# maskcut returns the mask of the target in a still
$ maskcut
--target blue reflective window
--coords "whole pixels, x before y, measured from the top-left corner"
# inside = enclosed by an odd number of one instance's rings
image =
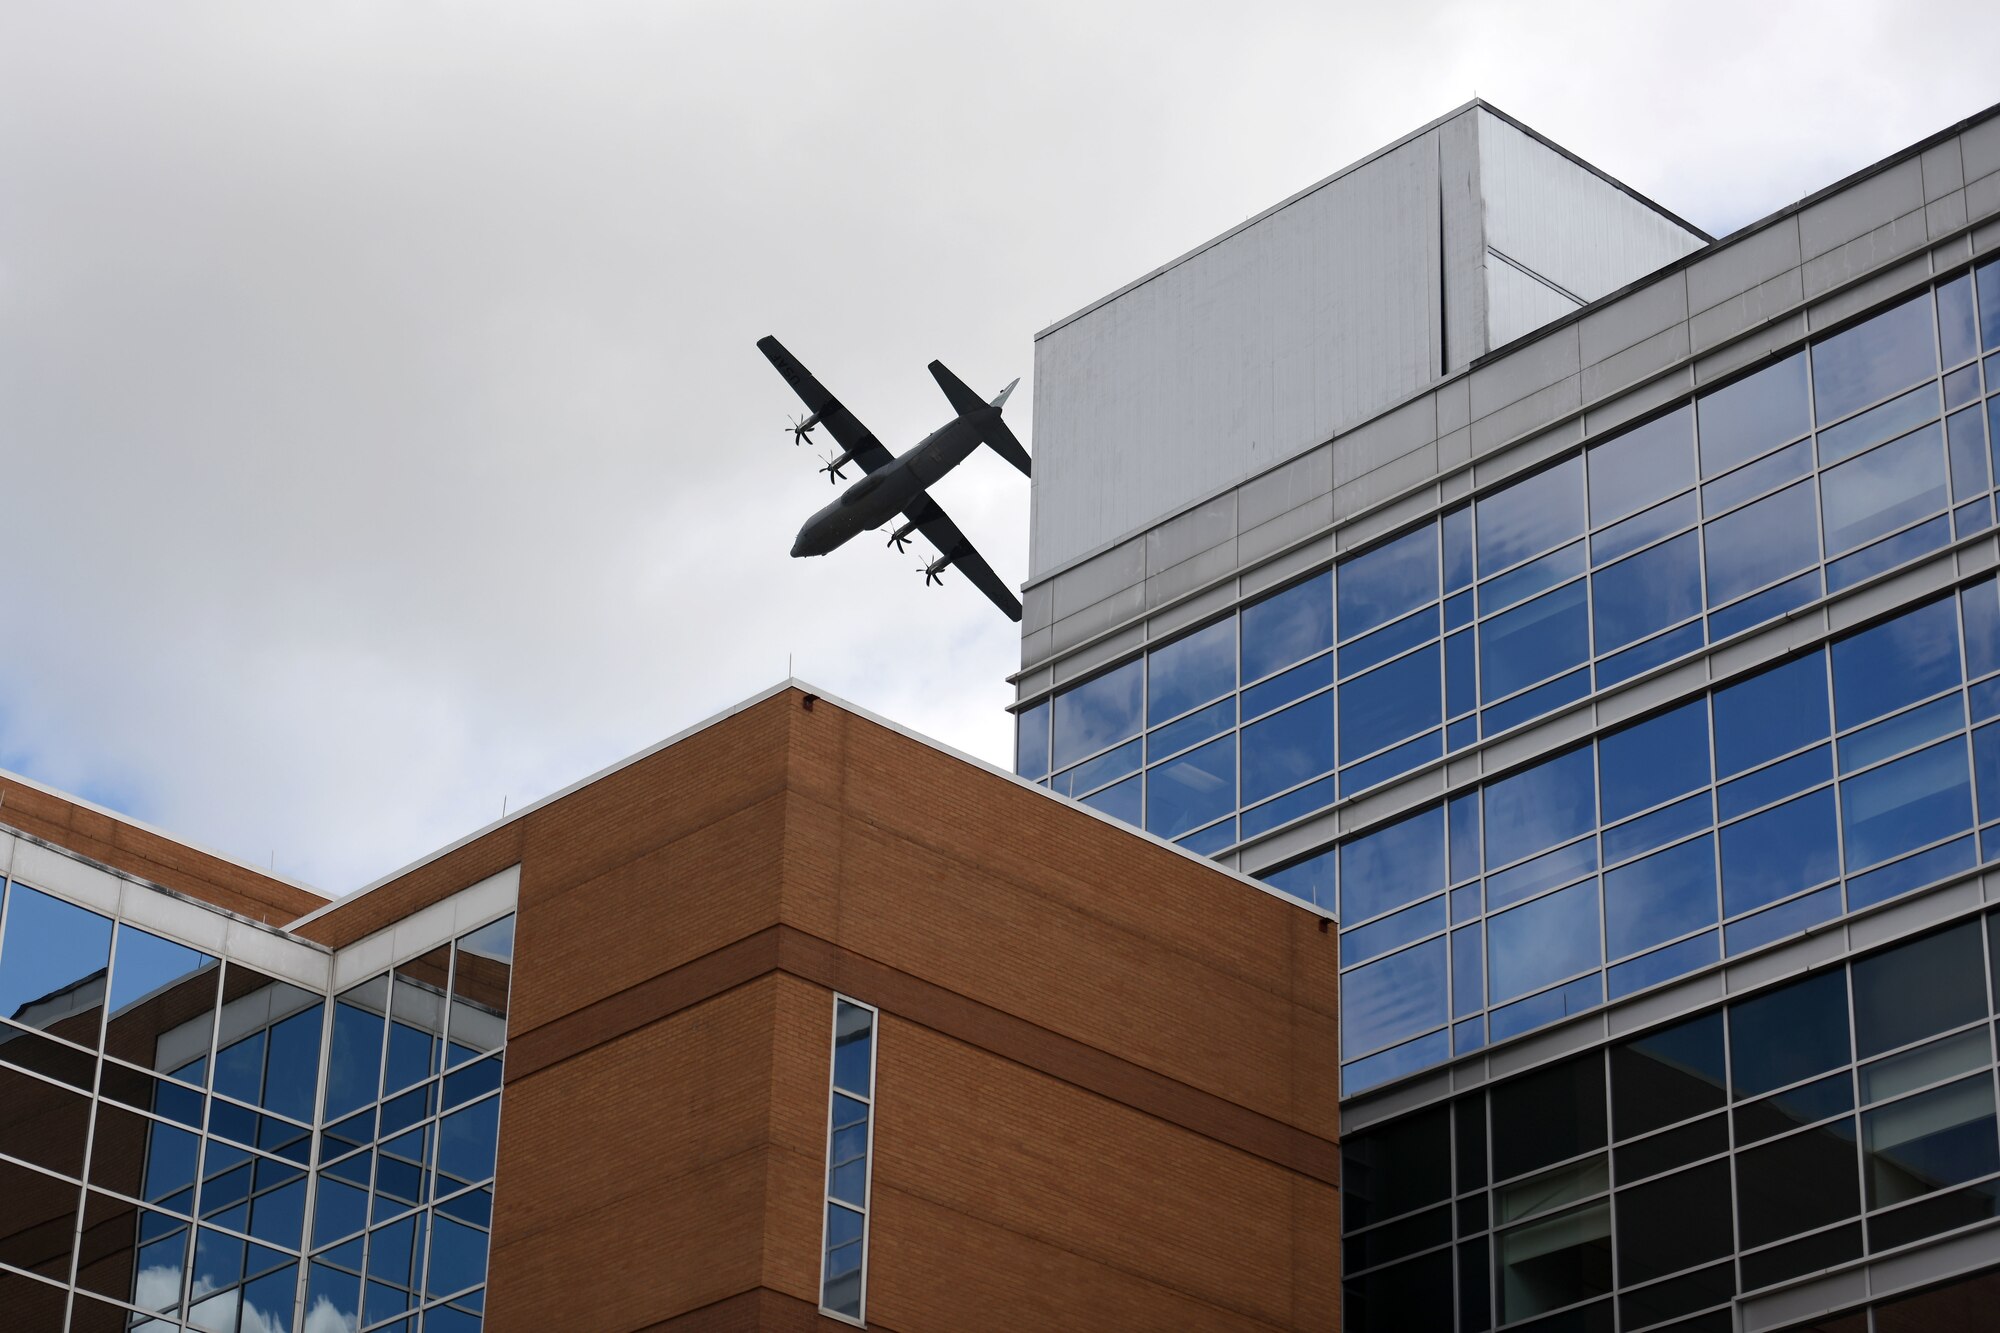
[[[1341,987],[1343,1052],[1360,1055],[1395,1043],[1447,1022],[1446,985],[1447,957],[1446,940],[1441,937],[1359,967],[1343,975]]]
[[[1829,422],[1938,372],[1937,351],[1930,294],[1926,292],[1814,346],[1811,350],[1816,417],[1821,422]]]
[[[262,1082],[265,1031],[260,1029],[217,1052],[213,1087],[216,1091],[245,1102],[256,1102]]]
[[[1058,769],[1139,733],[1144,661],[1136,659],[1054,697],[1052,761]]]
[[[1487,867],[1500,867],[1537,851],[1574,838],[1594,826],[1596,819],[1596,787],[1591,748],[1584,746],[1544,761],[1512,776],[1487,785],[1482,794]]]
[[[1696,403],[1703,475],[1712,476],[1804,434],[1810,429],[1805,353],[1799,352],[1754,374],[1701,397]]]
[[[1946,429],[1954,501],[1963,501],[1984,493],[1991,488],[1988,462],[1989,456],[1983,415],[1977,408],[1967,408],[1947,418]]]
[[[1972,803],[1965,741],[1956,738],[1841,782],[1842,819],[1847,867],[1854,870],[1881,861],[1972,826]]]
[[[1710,604],[1715,606],[1816,563],[1819,558],[1818,517],[1812,482],[1807,480],[1708,523],[1704,531],[1708,554],[1707,577]]]
[[[1155,725],[1229,693],[1236,686],[1236,618],[1232,615],[1149,653],[1148,657],[1147,712],[1148,725]]]
[[[1255,681],[1273,671],[1331,647],[1333,639],[1331,573],[1324,572],[1246,606],[1242,612],[1241,641],[1242,680]]]
[[[1342,934],[1340,944],[1341,960],[1344,965],[1353,965],[1390,952],[1425,936],[1441,932],[1447,927],[1447,905],[1445,896],[1441,894],[1432,899]]]
[[[1052,790],[1064,795],[1079,796],[1135,771],[1141,766],[1142,743],[1136,739],[1055,775],[1051,784]],[[1157,744],[1154,749],[1155,758],[1170,752],[1168,744]],[[1161,737],[1174,729],[1170,727]]]
[[[1978,298],[1979,320],[1983,345],[1988,351],[2000,347],[2000,262],[1993,262],[1984,265],[1975,271]]]
[[[1607,653],[1701,612],[1700,550],[1695,532],[1690,532],[1615,564],[1602,568],[1593,575],[1593,606],[1596,653]]]
[[[1451,882],[1456,884],[1477,876],[1481,869],[1479,799],[1478,792],[1466,792],[1449,801],[1449,841]]]
[[[1137,827],[1142,821],[1143,790],[1141,777],[1135,776],[1080,799],[1083,805]]]
[[[1941,428],[1934,424],[1823,472],[1821,479],[1823,521],[1828,554],[1852,549],[1949,506],[1949,489]]]
[[[1045,701],[1018,715],[1017,723],[1017,753],[1016,772],[1021,776],[1032,780],[1044,777],[1049,773],[1049,738],[1050,704]]]
[[[1232,695],[1182,718],[1150,734],[1146,741],[1147,758],[1157,760],[1178,752],[1233,726],[1236,721],[1236,697]],[[1091,767],[1100,761],[1093,760],[1070,771],[1074,773]],[[1136,759],[1129,767],[1137,768]],[[1072,790],[1088,790],[1086,786]]]
[[[1585,527],[1582,457],[1574,457],[1480,498],[1474,505],[1479,573],[1486,576],[1581,535]]]
[[[1720,835],[1724,911],[1732,916],[1773,901],[1826,880],[1838,873],[1833,789],[1826,788],[1723,828]]]
[[[1970,273],[1938,287],[1936,294],[1943,364],[1952,367],[1973,357],[1978,353],[1978,322]]]
[[[376,978],[344,992],[336,1004],[324,1100],[326,1117],[331,1121],[374,1100],[379,1093],[387,998],[387,978]]]
[[[497,1146],[497,1128],[500,1100],[494,1097],[448,1114],[439,1121],[438,1138],[438,1169],[460,1181],[477,1182],[493,1176]]]
[[[1693,485],[1696,474],[1692,407],[1684,407],[1588,449],[1590,520],[1595,527],[1625,517]]]
[[[1603,564],[1644,547],[1669,534],[1695,525],[1700,515],[1696,495],[1689,493],[1663,503],[1596,533],[1590,541],[1592,563]]]
[[[1318,855],[1260,876],[1263,881],[1299,899],[1331,910],[1336,906],[1335,887],[1335,870],[1336,852],[1329,850]]]
[[[1338,625],[1341,638],[1347,639],[1404,615],[1439,596],[1437,526],[1432,523],[1338,565]]]
[[[1345,763],[1440,724],[1441,718],[1440,658],[1438,645],[1433,644],[1339,686],[1340,756]]]
[[[1341,920],[1358,922],[1413,901],[1445,886],[1443,806],[1436,806],[1352,840],[1340,847]]]
[[[1718,515],[1742,502],[1771,491],[1785,483],[1810,474],[1814,465],[1811,442],[1802,440],[1706,484],[1702,489],[1702,504],[1707,515]]]
[[[1246,720],[1256,717],[1313,691],[1331,685],[1334,678],[1332,653],[1325,653],[1256,685],[1243,689],[1241,715]]]
[[[2000,726],[1986,726],[1974,731],[1972,735],[1977,786],[1979,820],[1984,821],[2000,818]]]
[[[1714,824],[1710,799],[1706,792],[1701,792],[1644,816],[1606,829],[1602,835],[1605,863],[1614,864]]]
[[[1579,581],[1486,621],[1479,626],[1482,699],[1490,702],[1588,660],[1589,653],[1589,629],[1585,583]]]
[[[1764,671],[1715,692],[1713,699],[1717,771],[1722,777],[1737,773],[1826,737],[1830,733],[1825,658],[1817,651]]]
[[[1908,433],[1917,426],[1936,419],[1938,415],[1938,392],[1935,383],[1928,383],[1833,427],[1820,431],[1817,442],[1821,467],[1828,467],[1858,455],[1875,445]]]
[[[1966,723],[1963,695],[1955,692],[1870,725],[1843,738],[1838,744],[1839,767],[1843,773],[1867,766],[1950,732],[1962,729]]]
[[[1444,642],[1446,682],[1446,716],[1457,717],[1473,710],[1477,704],[1477,690],[1476,657],[1472,632],[1461,631],[1447,637]]]
[[[1843,730],[1897,709],[1959,683],[1960,669],[1956,599],[1945,597],[1834,643],[1831,647],[1836,725]]]
[[[183,945],[166,940],[122,923],[118,928],[114,964],[109,993],[109,1005],[114,1021],[122,1011],[155,993],[215,966],[217,961],[214,957]]]
[[[1451,932],[1453,968],[1453,1018],[1476,1013],[1483,1007],[1485,990],[1483,978],[1483,936],[1481,928],[1476,924]]]
[[[40,1029],[76,1015],[85,984],[103,979],[110,960],[112,923],[104,917],[16,882],[7,888],[5,934],[0,939],[0,1015]],[[65,1024],[62,1031],[92,1045],[97,1041],[96,1031],[75,1031],[75,1024]]]
[[[1822,745],[1723,785],[1718,790],[1719,819],[1730,819],[1830,779],[1833,775],[1831,747]]]
[[[1230,734],[1148,771],[1146,830],[1169,839],[1222,817],[1236,807],[1236,736]]]
[[[488,1242],[486,1233],[454,1222],[447,1218],[439,1217],[433,1220],[425,1289],[428,1296],[449,1295],[485,1283]]]
[[[1706,700],[1701,698],[1646,721],[1606,735],[1599,742],[1602,817],[1607,823],[1656,805],[1706,784],[1710,778],[1708,722]]]
[[[1331,770],[1334,763],[1334,696],[1327,692],[1245,727],[1242,732],[1242,799],[1246,805]]]
[[[1563,978],[1601,964],[1598,888],[1595,880],[1588,880],[1493,916],[1487,921],[1489,988],[1491,1001],[1498,1003],[1541,988]]]
[[[1471,508],[1462,506],[1444,514],[1442,518],[1442,551],[1445,591],[1452,591],[1468,586],[1474,578],[1473,561]]]
[[[1394,622],[1342,646],[1338,651],[1339,673],[1342,677],[1350,676],[1385,661],[1439,635],[1439,612],[1435,604],[1416,614]]]
[[[1718,912],[1713,842],[1705,835],[1606,873],[1604,889],[1607,940],[1610,956],[1618,958],[1715,923]]]
[[[1566,883],[1595,870],[1598,864],[1596,840],[1587,837],[1489,876],[1485,885],[1487,908],[1494,911],[1553,887]]]
[[[1587,566],[1583,541],[1576,541],[1486,581],[1479,588],[1479,609],[1484,614],[1490,614],[1568,580],[1584,572]]]

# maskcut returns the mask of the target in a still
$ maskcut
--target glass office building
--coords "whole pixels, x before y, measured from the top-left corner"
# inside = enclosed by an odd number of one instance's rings
[[[0,1241],[0,1321],[10,1328],[274,1333],[278,1330],[475,1330],[481,1327],[512,954],[512,909],[489,888],[469,904],[492,919],[465,930],[452,914],[434,942],[406,933],[399,957],[386,939],[338,952],[22,840],[13,875],[0,890],[0,1194],[7,1223]],[[346,973],[376,960],[381,970],[351,980]]]
[[[1017,709],[1021,774],[1335,912],[1340,930],[1346,1321],[1350,1329],[1577,1330],[1952,1327],[1980,1271],[2000,1265],[2000,1128],[1995,1119],[1996,954],[1984,907],[1999,896],[2000,603],[1993,507],[2000,410],[2000,122],[1989,112],[1740,232],[1547,313],[1540,327],[1457,365],[1440,356],[1422,387],[1315,434],[1134,534],[1038,543]],[[1116,398],[1127,361],[1201,354],[1201,339],[1128,331],[1146,313],[1129,288],[1043,334],[1037,369]],[[1054,452],[1140,450],[1143,441],[1068,439],[1070,387],[1057,387]],[[1162,272],[1183,271],[1290,218],[1290,202]],[[1578,200],[1550,188],[1535,201],[1558,233]],[[1174,279],[1227,306],[1230,279],[1195,272]]]

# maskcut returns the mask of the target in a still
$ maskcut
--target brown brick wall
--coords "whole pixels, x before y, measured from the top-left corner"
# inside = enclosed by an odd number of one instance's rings
[[[0,824],[72,851],[101,864],[261,922],[281,926],[325,904],[323,897],[34,787],[0,777]]]
[[[832,988],[885,1007],[868,1322],[880,1328],[1040,1327],[1327,1328],[1338,1320],[1336,940],[1312,913],[845,710],[786,691],[513,821],[312,922],[303,933],[338,946],[518,861],[522,880],[489,1314],[491,1330],[802,1327],[816,1324]]]

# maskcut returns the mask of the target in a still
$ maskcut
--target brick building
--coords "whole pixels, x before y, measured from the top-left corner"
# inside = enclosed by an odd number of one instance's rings
[[[843,1321],[890,1329],[993,1327],[1332,1328],[1339,1322],[1336,936],[1318,910],[791,683],[485,829],[337,903],[19,780],[0,780],[0,869],[0,1311],[6,1328],[241,1331],[805,1328]]]

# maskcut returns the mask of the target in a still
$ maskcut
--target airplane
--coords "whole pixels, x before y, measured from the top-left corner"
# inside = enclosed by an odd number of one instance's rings
[[[958,415],[900,456],[894,455],[774,338],[766,335],[756,346],[799,395],[810,415],[787,425],[795,444],[809,442],[811,431],[823,424],[843,450],[820,468],[837,485],[847,464],[858,463],[866,474],[804,523],[790,552],[795,558],[828,554],[865,530],[878,528],[900,515],[905,521],[889,534],[888,545],[903,552],[912,533],[919,533],[939,551],[938,558],[919,567],[927,585],[940,584],[942,571],[954,565],[1011,620],[1021,621],[1021,604],[926,490],[984,443],[1026,475],[1031,475],[1031,458],[1001,419],[1001,409],[1020,380],[1009,383],[989,404],[937,360],[927,367]]]

